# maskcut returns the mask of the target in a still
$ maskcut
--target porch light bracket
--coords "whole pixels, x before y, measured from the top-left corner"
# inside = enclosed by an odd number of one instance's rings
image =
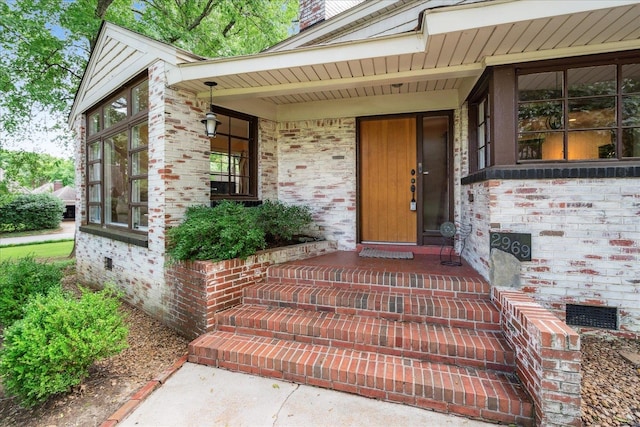
[[[212,95],[212,91],[213,87],[217,85],[217,82],[208,81],[203,83],[210,88],[210,111],[205,114],[205,118],[201,121],[205,126],[205,133],[207,137],[216,138],[217,128],[222,122],[218,120],[216,115],[213,111]]]

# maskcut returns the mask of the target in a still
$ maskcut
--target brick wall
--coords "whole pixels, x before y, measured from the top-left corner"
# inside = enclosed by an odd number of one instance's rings
[[[208,139],[202,136],[200,120],[207,105],[195,99],[195,94],[170,89],[165,86],[165,70],[163,62],[159,61],[149,68],[149,221],[147,248],[88,233],[80,232],[76,233],[76,260],[79,279],[83,282],[99,288],[108,283],[114,283],[124,291],[128,301],[161,320],[165,314],[165,301],[168,290],[165,284],[165,231],[167,227],[179,223],[189,205],[209,203],[209,188]],[[76,119],[77,145],[77,178],[79,193],[77,224],[86,224],[85,177],[83,173],[85,165],[83,118]],[[113,266],[111,270],[105,269],[105,258],[111,258]]]
[[[522,292],[504,288],[493,287],[491,297],[501,314],[501,325],[506,338],[516,353],[516,372],[526,390],[533,399],[537,425],[548,426],[581,426],[581,375],[580,371],[581,359],[579,335],[556,317]]]
[[[522,262],[522,289],[564,319],[565,304],[569,303],[615,307],[619,309],[620,330],[640,333],[640,287],[640,271],[637,267],[640,260],[640,192],[640,179],[632,178],[575,179],[491,180],[467,186],[466,191],[473,194],[474,202],[466,205],[466,211],[478,225],[474,239],[475,252],[469,261],[486,277],[489,264],[489,247],[488,234],[490,230],[507,232],[532,233],[532,262]]]
[[[311,205],[314,220],[318,228],[315,232],[322,235],[327,239],[338,241],[341,250],[354,250],[356,243],[356,123],[354,118],[344,118],[280,123],[278,127],[278,198],[286,203]]]
[[[328,241],[320,241],[261,252],[244,260],[236,259],[217,262],[201,261],[174,263],[167,268],[167,282],[170,292],[166,301],[167,312],[164,320],[166,324],[178,331],[186,337],[193,338],[213,330],[215,326],[215,314],[220,311],[241,304],[244,288],[264,279],[268,267],[273,264],[316,256],[335,251],[336,244]]]

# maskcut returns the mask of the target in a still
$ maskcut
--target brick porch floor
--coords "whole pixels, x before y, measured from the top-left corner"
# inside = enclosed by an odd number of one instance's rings
[[[495,422],[533,425],[533,406],[514,375],[514,355],[500,331],[498,312],[490,301],[488,284],[469,266],[454,267],[442,266],[437,254],[415,254],[414,260],[395,260],[362,258],[355,252],[337,252],[319,257],[272,266],[268,271],[266,280],[245,289],[242,305],[217,314],[217,331],[201,336],[190,344],[190,361],[342,391]]]

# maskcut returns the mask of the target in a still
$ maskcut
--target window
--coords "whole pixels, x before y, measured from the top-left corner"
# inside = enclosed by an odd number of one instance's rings
[[[517,140],[518,148],[517,161],[585,161],[601,159],[618,159],[640,157],[640,63],[612,63],[586,66],[577,66],[539,72],[521,72],[517,77]]]
[[[490,128],[490,119],[489,96],[490,95],[486,94],[475,107],[477,110],[477,166],[478,170],[483,169],[491,165],[491,154],[490,149],[491,145]]]
[[[256,176],[257,172],[256,151],[257,118],[226,110],[214,110],[221,123],[218,128],[216,137],[210,139],[210,169],[211,195],[212,199],[233,198],[256,198]]]
[[[491,75],[490,73],[482,78],[478,87],[473,93],[470,98],[469,105],[469,137],[470,141],[469,152],[470,171],[478,171],[494,165],[494,161],[492,153],[492,120],[491,115],[492,107],[491,103],[490,84]]]
[[[137,232],[147,232],[148,226],[148,80],[144,79],[126,86],[117,94],[87,114],[87,201],[88,223]]]

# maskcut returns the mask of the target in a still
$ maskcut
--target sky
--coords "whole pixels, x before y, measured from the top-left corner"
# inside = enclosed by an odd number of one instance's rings
[[[44,113],[33,116],[34,122],[42,125],[38,126],[31,126],[31,131],[22,133],[20,136],[9,136],[0,129],[0,148],[9,150],[24,151],[49,154],[53,156],[67,159],[73,157],[73,143],[69,136],[62,131],[51,129],[56,123],[66,126],[66,118],[61,116],[59,117],[52,117]]]

